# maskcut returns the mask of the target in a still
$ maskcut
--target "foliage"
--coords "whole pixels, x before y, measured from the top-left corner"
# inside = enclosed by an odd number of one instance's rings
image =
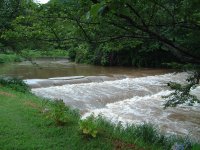
[[[80,129],[82,132],[84,134],[88,136],[90,136],[94,138],[96,137],[99,132],[99,131],[96,118],[95,119],[94,115],[92,115],[83,120],[80,120],[79,124],[80,128]]]
[[[17,78],[7,77],[0,77],[0,85],[11,88],[11,89],[21,92],[25,93],[30,91],[30,89],[26,83],[22,80]]]
[[[15,62],[21,62],[23,60],[22,57],[19,56],[15,54],[0,54],[0,63],[4,63]]]
[[[25,58],[30,58],[45,57],[66,57],[68,56],[68,52],[63,50],[58,49],[52,50],[31,50],[25,49],[21,51],[19,55]]]
[[[14,35],[15,31],[15,28],[13,28],[12,24],[15,19],[22,15],[27,14],[29,8],[33,6],[35,4],[31,1],[21,0],[1,0],[0,5],[0,19],[1,17],[0,24],[0,42],[4,47],[9,49],[16,50],[16,44],[17,46],[15,39],[8,38],[11,36]],[[0,49],[2,51],[4,51],[4,49]]]
[[[169,148],[172,143],[169,141],[167,141],[167,137],[166,137],[160,133],[158,131],[154,125],[152,124],[142,123],[144,124],[139,125],[129,124],[122,126],[121,122],[116,125],[114,125],[106,120],[106,119],[100,116],[98,116],[97,119],[98,125],[101,130],[104,131],[104,134],[108,134],[108,136],[111,135],[116,138],[121,138],[126,141],[128,142],[132,142],[131,141],[135,143],[139,142],[141,140],[147,143],[154,143],[167,144],[162,146],[169,146]]]
[[[89,48],[88,50],[88,45],[86,44],[82,44],[78,45],[78,47],[75,47],[74,50],[76,56],[75,57],[75,62],[80,63],[91,63],[92,61],[90,55]],[[73,55],[72,52],[71,55]]]
[[[97,131],[98,137],[104,137],[104,135],[107,139],[111,139],[112,141],[116,141],[117,139],[122,141],[125,143],[131,143],[128,145],[134,144],[139,145],[143,145],[143,141],[145,143],[149,143],[151,146],[160,145],[162,150],[163,149],[171,149],[171,148],[175,143],[182,144],[185,148],[189,150],[193,144],[192,143],[189,139],[188,137],[184,138],[177,137],[173,136],[166,136],[157,129],[153,124],[145,123],[144,123],[140,125],[129,124],[122,126],[121,122],[116,125],[105,119],[103,116],[99,115],[95,117],[92,115],[87,118],[85,123],[84,125],[87,130],[89,126],[93,131]],[[86,136],[90,133],[86,132]],[[155,147],[152,149],[156,149]]]
[[[144,0],[108,0],[97,1],[89,0],[51,0],[48,4],[38,5],[31,1],[18,1],[9,0],[7,5],[5,0],[1,1],[3,6],[0,12],[0,16],[6,16],[4,22],[8,24],[2,26],[0,33],[0,47],[6,47],[16,51],[20,51],[24,49],[37,49],[44,51],[47,49],[56,49],[69,50],[71,59],[77,62],[91,63],[101,65],[120,65],[154,67],[161,67],[161,63],[174,61],[181,62],[199,63],[199,40],[198,36],[200,31],[199,28],[199,4],[197,0],[183,0],[177,1],[163,0],[159,1],[151,0],[150,1]],[[19,7],[18,11],[14,11]]]
[[[144,124],[141,126],[136,127],[135,132],[136,133],[135,136],[138,137],[142,137],[145,142],[149,142],[151,143],[155,141],[161,137],[158,136],[160,136],[153,125],[151,124]]]
[[[162,96],[168,101],[165,104],[165,108],[170,107],[174,107],[178,105],[186,103],[187,105],[192,106],[195,102],[200,103],[200,100],[195,96],[190,94],[190,92],[191,88],[195,85],[194,84],[190,84],[192,83],[186,85],[182,85],[174,82],[170,82],[169,85],[171,89],[176,90],[170,94],[166,96]]]
[[[127,50],[125,55],[125,59],[131,59],[128,63],[130,65],[148,66],[149,62],[154,60],[152,66],[158,66],[159,63],[173,61],[199,63],[199,57],[195,54],[199,54],[198,50],[198,38],[193,39],[199,30],[199,21],[198,23],[199,12],[196,6],[198,1],[173,1],[163,0],[158,2],[156,1],[149,1],[143,0],[137,1],[123,0],[117,1],[113,0],[109,1],[104,0],[102,1],[92,1],[93,3],[87,1],[84,3],[79,2],[80,8],[84,7],[87,15],[77,19],[76,16],[70,16],[78,25],[82,31],[78,34],[89,43],[90,54],[94,56],[95,64],[119,64],[118,58],[120,55],[119,51],[123,51]],[[89,8],[84,5],[86,2],[91,7]],[[130,58],[130,53],[135,54]],[[113,60],[116,60],[117,63],[113,63]],[[134,61],[134,65],[130,63]],[[147,62],[145,58],[149,59]],[[194,7],[194,10],[190,9]]]
[[[171,63],[167,65],[177,69],[181,69],[185,71],[187,71],[188,75],[189,75],[187,79],[187,83],[183,85],[180,84],[175,82],[169,82],[168,85],[173,91],[172,93],[166,96],[163,96],[163,98],[165,98],[167,102],[164,104],[164,108],[170,107],[174,107],[181,104],[185,104],[184,103],[190,106],[191,106],[195,103],[200,103],[200,100],[195,96],[190,94],[191,90],[197,86],[200,82],[200,74],[199,65],[188,64],[182,65],[184,64]]]
[[[74,118],[80,118],[77,116],[79,116],[77,112],[74,110],[72,110],[67,106],[65,104],[62,100],[55,100],[50,102],[51,107],[49,108],[45,108],[44,114],[46,115],[47,119],[49,119],[53,120],[54,123],[58,126],[62,126],[66,125],[66,124],[74,121]]]

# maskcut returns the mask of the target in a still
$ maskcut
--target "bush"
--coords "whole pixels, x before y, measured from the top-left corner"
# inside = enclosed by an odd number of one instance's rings
[[[21,51],[20,55],[25,58],[32,58],[43,57],[47,56],[48,57],[62,57],[66,56],[66,57],[68,56],[68,52],[65,50],[58,49],[46,50],[33,50],[25,49]]]
[[[11,89],[21,92],[26,93],[24,92],[29,92],[30,90],[29,86],[22,80],[17,78],[7,77],[0,77],[0,85],[11,88]]]
[[[76,57],[76,52],[75,48],[71,48],[70,50],[69,48],[69,54],[68,54],[70,59],[73,61],[75,61]]]
[[[92,115],[83,120],[80,120],[79,124],[80,128],[80,129],[82,133],[83,134],[87,136],[95,138],[99,132],[98,124],[97,120],[99,120],[95,118],[94,115]]]
[[[55,100],[50,102],[50,107],[44,110],[47,110],[45,111],[44,112],[47,118],[52,120],[57,126],[62,126],[66,125],[66,124],[74,121],[79,119],[80,117],[77,111],[71,109],[67,106],[65,104],[63,101],[64,100]]]
[[[41,56],[57,57],[62,57],[66,56],[67,57],[68,56],[68,52],[65,50],[57,49],[54,49],[50,50],[42,50],[41,52]]]
[[[20,54],[22,57],[27,58],[31,58],[40,57],[41,53],[40,55],[39,51],[33,50],[25,49],[21,51]]]
[[[0,63],[4,63],[13,62],[21,62],[23,59],[19,56],[15,54],[0,54]]]
[[[75,46],[70,49],[69,50],[69,57],[71,60],[76,62],[77,63],[81,63],[92,64],[93,62],[93,55],[92,53],[94,52],[90,51],[89,46],[89,45],[85,43],[86,44],[80,44],[77,46]]]

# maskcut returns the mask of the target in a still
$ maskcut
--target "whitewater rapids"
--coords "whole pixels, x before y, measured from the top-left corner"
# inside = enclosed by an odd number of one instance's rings
[[[66,104],[75,108],[79,109],[81,113],[83,118],[88,116],[93,113],[96,115],[100,114],[109,120],[114,123],[120,122],[125,125],[130,124],[152,123],[159,127],[160,130],[168,134],[174,133],[180,135],[188,135],[194,139],[200,142],[200,105],[196,104],[195,106],[187,106],[183,105],[175,108],[168,108],[164,110],[163,107],[165,101],[162,96],[170,94],[171,92],[167,85],[168,82],[172,81],[180,83],[184,83],[188,75],[187,73],[170,73],[168,74],[151,76],[143,77],[136,77],[138,78],[131,77],[120,80],[111,81],[86,83],[76,84],[70,84],[59,86],[55,86],[43,88],[38,88],[32,89],[33,93],[39,96],[52,99],[62,99]],[[199,93],[200,89],[199,86],[195,92]]]

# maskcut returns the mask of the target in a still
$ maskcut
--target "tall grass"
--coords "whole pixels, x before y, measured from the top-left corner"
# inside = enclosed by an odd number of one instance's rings
[[[195,143],[192,143],[188,137],[185,137],[185,138],[172,135],[173,136],[167,136],[162,133],[152,124],[146,123],[139,125],[133,125],[135,124],[125,126],[125,127],[120,124],[115,125],[101,116],[97,116],[99,117],[94,118],[93,122],[98,125],[97,126],[96,130],[98,131],[99,136],[103,136],[108,138],[112,140],[113,141],[123,141],[123,143],[126,143],[138,145],[139,147],[143,147],[157,149],[170,150],[175,144],[183,146],[185,150],[187,150],[192,149],[192,145],[195,145]]]
[[[20,55],[14,54],[0,54],[0,63],[4,63],[15,62],[21,62],[23,60],[22,57],[18,56]]]

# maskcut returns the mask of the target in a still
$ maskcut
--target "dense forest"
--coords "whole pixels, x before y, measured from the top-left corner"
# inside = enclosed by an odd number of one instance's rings
[[[23,50],[51,50],[60,49],[69,52],[69,57],[73,60],[80,63],[88,63],[100,65],[115,65],[132,66],[155,67],[161,66],[165,63],[172,62],[200,64],[200,36],[200,4],[198,0],[51,0],[45,4],[39,4],[35,3],[31,0],[0,0],[0,50],[4,52],[10,50],[14,51],[18,53]]]

